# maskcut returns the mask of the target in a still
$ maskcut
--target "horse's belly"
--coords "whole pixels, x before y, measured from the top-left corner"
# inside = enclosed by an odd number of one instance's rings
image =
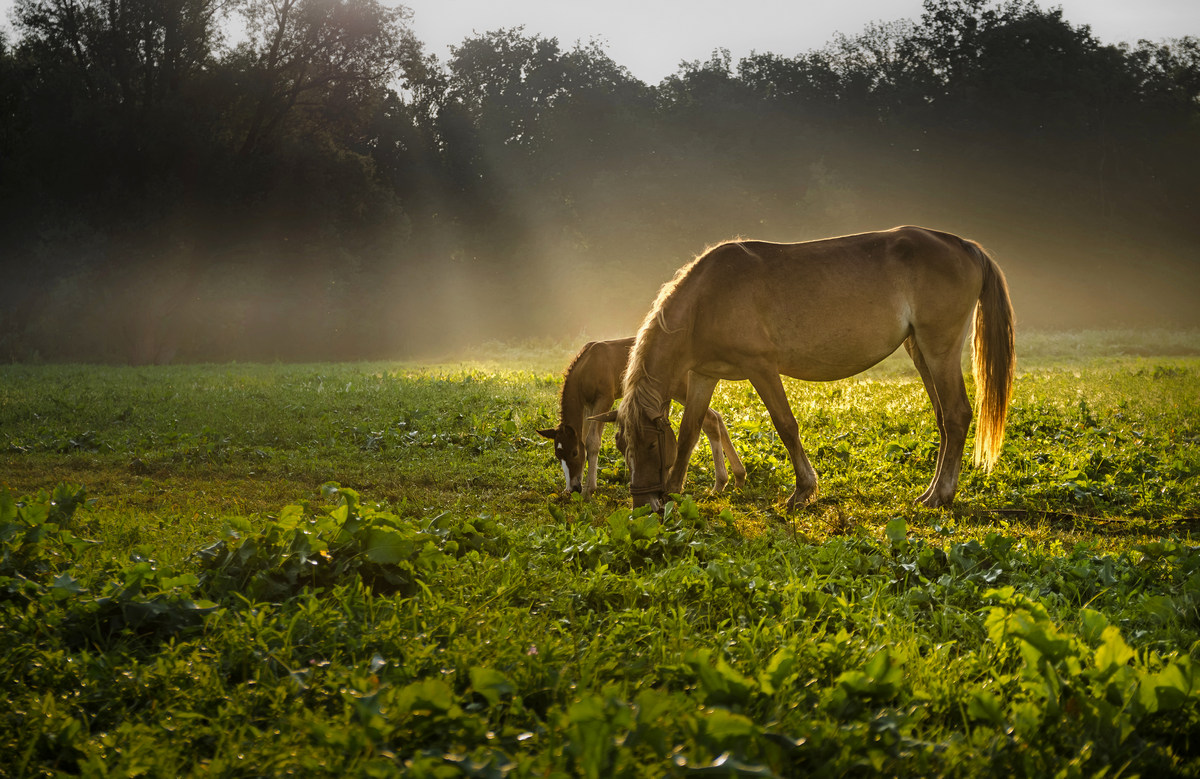
[[[722,360],[706,360],[692,369],[702,375],[718,379],[735,381],[748,379],[748,372],[743,364]]]
[[[812,353],[789,355],[781,361],[779,373],[798,379],[809,381],[832,381],[846,378],[859,374],[877,364],[892,354],[899,344],[889,349],[851,354],[844,353],[840,354]]]
[[[892,342],[882,341],[868,348],[858,345],[851,347],[846,345],[808,344],[805,348],[780,351],[767,360],[773,367],[776,373],[807,381],[830,381],[846,378],[862,372],[879,363],[893,353],[903,343],[904,333]],[[704,361],[693,368],[697,373],[722,380],[745,380],[764,364],[760,355],[747,355],[748,359],[712,359]]]
[[[908,318],[898,308],[885,316],[865,315],[820,323],[797,332],[788,333],[777,342],[777,359],[780,373],[803,380],[818,381],[838,380],[861,373],[886,358],[902,345],[909,332]]]

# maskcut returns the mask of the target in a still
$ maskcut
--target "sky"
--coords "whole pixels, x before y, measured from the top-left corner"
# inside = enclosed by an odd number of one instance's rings
[[[599,40],[610,57],[646,83],[655,84],[677,71],[682,61],[707,60],[716,48],[729,48],[735,62],[753,51],[791,56],[822,47],[839,32],[853,36],[871,22],[920,18],[922,0],[403,0],[414,13],[412,27],[429,52],[445,62],[450,48],[473,34],[523,25],[527,33],[557,38],[565,49],[580,41]],[[1186,35],[1200,36],[1200,3],[1196,0],[1044,0],[1042,7],[1062,6],[1066,20],[1076,25],[1087,24],[1101,41],[1109,43],[1155,40]],[[0,25],[12,34],[8,16],[14,0],[0,0]]]
[[[412,27],[429,52],[446,61],[450,47],[475,33],[523,25],[527,32],[558,38],[565,49],[576,42],[599,38],[610,57],[643,81],[654,84],[677,71],[681,61],[706,60],[716,48],[729,48],[735,62],[753,51],[792,56],[825,46],[838,32],[853,36],[873,22],[920,18],[923,1],[919,0],[409,0],[404,4],[414,11]],[[1200,2],[1194,0],[1050,0],[1038,3],[1043,7],[1063,7],[1065,19],[1076,25],[1087,24],[1101,41],[1108,43],[1200,35]]]

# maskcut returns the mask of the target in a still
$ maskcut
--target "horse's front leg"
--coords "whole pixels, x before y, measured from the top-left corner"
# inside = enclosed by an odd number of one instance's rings
[[[749,379],[767,408],[773,424],[786,448],[793,464],[796,480],[796,489],[788,501],[788,509],[791,510],[806,503],[815,496],[817,488],[817,475],[808,459],[799,439],[797,422],[790,408],[782,382],[777,372],[770,370]]]
[[[682,492],[690,457],[698,440],[705,415],[718,379],[690,374],[686,400],[678,437],[676,456],[664,489],[667,494],[676,494]]]

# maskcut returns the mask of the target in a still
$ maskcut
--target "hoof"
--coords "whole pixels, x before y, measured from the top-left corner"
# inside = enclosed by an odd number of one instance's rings
[[[938,508],[950,506],[953,502],[953,496],[944,499],[940,498],[935,494],[923,495],[915,501],[916,504],[924,506],[928,508]]]
[[[816,497],[817,491],[816,486],[803,491],[797,489],[787,501],[787,510],[790,511],[803,507]]]

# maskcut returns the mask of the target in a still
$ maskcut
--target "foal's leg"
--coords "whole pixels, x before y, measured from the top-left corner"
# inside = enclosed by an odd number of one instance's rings
[[[602,440],[603,431],[606,423],[590,419],[591,414],[585,414],[584,429],[584,443],[587,466],[587,476],[583,489],[583,495],[586,499],[596,490],[598,482],[598,455]],[[609,397],[600,399],[594,408],[594,413],[598,414],[607,411],[611,408],[615,398]]]
[[[798,425],[789,405],[780,376],[772,370],[750,378],[751,383],[768,409],[772,422],[780,436],[792,461],[796,479],[796,489],[788,501],[788,509],[791,510],[804,504],[815,495],[817,486],[817,475],[808,459],[800,441],[798,433]]]
[[[915,341],[909,349],[926,385],[938,419],[939,435],[939,453],[934,477],[929,487],[917,501],[929,507],[946,506],[953,501],[961,469],[966,437],[972,418],[972,411],[966,391],[961,365],[962,346],[968,329],[964,326],[960,334],[954,339],[931,339],[933,344],[925,343],[916,334],[909,339]]]
[[[689,460],[700,434],[704,416],[709,407],[712,395],[718,380],[717,379],[690,374],[685,405],[678,436],[676,458],[670,470],[665,490],[669,494],[682,492]]]
[[[727,477],[723,462],[724,458],[728,459],[730,468],[733,472],[735,488],[739,488],[744,484],[746,477],[746,470],[733,446],[727,429],[719,413],[710,408],[704,420],[704,432],[709,438],[713,450],[714,460],[718,459],[718,452],[723,452],[722,465],[716,470],[720,484],[717,488],[718,493],[727,481]]]
[[[724,452],[729,461],[730,468],[734,475],[734,479],[735,489],[743,486],[747,475],[747,471],[731,441],[728,431],[720,415],[715,413],[717,417]]]
[[[725,432],[723,423],[718,413],[709,407],[706,412],[702,421],[702,429],[710,444],[714,462],[715,478],[714,492],[721,492],[724,488],[728,481],[728,474],[725,464],[725,457],[723,451],[722,433]]]

